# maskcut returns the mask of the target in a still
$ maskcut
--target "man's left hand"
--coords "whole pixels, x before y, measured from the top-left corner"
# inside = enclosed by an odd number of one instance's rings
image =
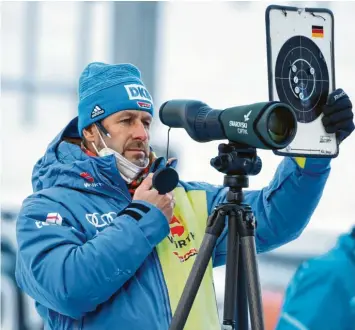
[[[327,133],[335,133],[337,140],[339,144],[353,132],[355,127],[353,120],[353,116],[352,103],[347,94],[341,89],[337,89],[328,96],[327,102],[322,108],[324,115],[322,119],[323,124]]]

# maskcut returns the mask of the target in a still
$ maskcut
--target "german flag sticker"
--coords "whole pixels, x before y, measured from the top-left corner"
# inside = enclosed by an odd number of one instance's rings
[[[324,31],[323,26],[317,26],[313,25],[312,28],[312,37],[317,38],[323,38],[324,36]]]

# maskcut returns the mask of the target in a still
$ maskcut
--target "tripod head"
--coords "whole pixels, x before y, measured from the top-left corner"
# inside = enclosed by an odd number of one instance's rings
[[[218,148],[219,155],[210,160],[210,165],[220,172],[225,174],[224,181],[224,186],[229,188],[227,195],[227,202],[242,202],[243,200],[242,188],[246,188],[249,187],[249,182],[248,175],[256,175],[261,172],[262,164],[261,158],[257,156],[256,149],[245,145],[230,142],[227,144],[220,144]]]

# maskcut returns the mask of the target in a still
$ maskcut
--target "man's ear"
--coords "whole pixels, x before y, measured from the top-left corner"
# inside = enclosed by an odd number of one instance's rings
[[[95,142],[96,130],[94,128],[94,124],[91,124],[91,125],[84,129],[83,130],[83,137],[84,137],[86,141],[91,142]]]

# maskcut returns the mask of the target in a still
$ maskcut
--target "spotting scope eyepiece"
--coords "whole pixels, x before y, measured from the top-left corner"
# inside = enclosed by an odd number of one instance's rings
[[[162,123],[167,126],[174,128],[184,128],[192,139],[198,142],[207,142],[215,140],[222,140],[226,139],[232,142],[246,145],[255,148],[275,150],[284,148],[292,142],[295,137],[297,129],[297,118],[292,108],[287,104],[275,101],[271,102],[262,102],[248,105],[232,107],[222,110],[213,109],[203,102],[194,100],[172,100],[166,102],[160,107],[159,116]]]

